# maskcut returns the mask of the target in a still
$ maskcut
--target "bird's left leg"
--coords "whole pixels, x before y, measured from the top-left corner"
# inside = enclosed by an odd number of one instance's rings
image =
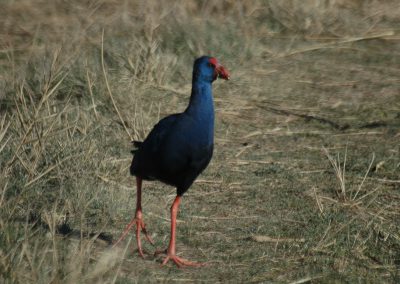
[[[142,249],[140,236],[140,232],[143,231],[147,240],[152,244],[154,245],[154,243],[147,231],[144,223],[142,217],[141,196],[142,180],[140,177],[136,177],[137,187],[137,194],[136,207],[135,216],[127,226],[119,239],[118,239],[114,245],[115,246],[125,238],[132,226],[136,224],[136,239],[139,253],[143,258],[144,256]]]

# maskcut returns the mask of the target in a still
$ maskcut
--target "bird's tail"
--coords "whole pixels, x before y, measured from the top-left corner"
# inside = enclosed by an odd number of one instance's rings
[[[143,143],[142,141],[132,141],[133,145],[134,145],[135,149],[131,150],[131,153],[134,154],[138,151]]]

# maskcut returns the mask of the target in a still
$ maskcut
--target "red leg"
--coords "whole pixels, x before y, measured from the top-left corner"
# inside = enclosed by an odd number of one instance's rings
[[[174,201],[171,207],[171,236],[169,246],[167,250],[167,257],[163,260],[162,265],[164,265],[170,260],[171,260],[179,267],[186,266],[190,266],[199,267],[204,265],[205,264],[194,262],[192,262],[176,256],[176,249],[175,245],[176,237],[176,220],[180,202],[181,197],[177,196]]]
[[[144,255],[142,249],[140,236],[140,232],[143,231],[147,240],[152,244],[154,245],[153,241],[147,232],[145,225],[142,219],[141,195],[142,179],[138,177],[136,177],[137,187],[137,196],[136,207],[135,216],[127,226],[119,239],[115,242],[114,246],[115,246],[123,240],[126,236],[133,225],[136,224],[136,239],[139,253],[144,259]]]

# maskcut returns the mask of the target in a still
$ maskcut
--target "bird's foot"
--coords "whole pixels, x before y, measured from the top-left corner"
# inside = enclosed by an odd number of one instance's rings
[[[172,261],[180,268],[187,266],[188,267],[199,267],[207,265],[205,263],[193,262],[179,257],[175,255],[170,255],[168,254],[166,258],[163,260],[162,265],[163,266],[167,264],[170,260]]]
[[[178,268],[187,267],[201,267],[206,265],[206,263],[194,262],[184,259],[180,257],[176,256],[176,254],[168,253],[168,250],[157,250],[154,255],[164,254],[168,254],[167,255],[164,259],[161,265],[162,266],[166,265],[170,260],[174,262],[177,266]]]
[[[139,219],[135,218],[136,226],[136,237],[139,255],[143,258],[144,258],[144,254],[142,249],[140,237],[140,232],[142,231],[144,234],[148,242],[154,245],[154,242],[150,236],[147,231],[144,223],[142,219],[141,218]]]
[[[138,249],[138,251],[141,257],[144,258],[144,254],[142,249],[140,237],[140,232],[143,232],[148,242],[150,242],[154,246],[154,242],[148,233],[146,229],[145,223],[143,221],[141,217],[141,214],[136,214],[136,215],[127,226],[126,228],[119,239],[114,243],[113,247],[114,247],[120,243],[126,236],[133,225],[136,225],[136,237]]]

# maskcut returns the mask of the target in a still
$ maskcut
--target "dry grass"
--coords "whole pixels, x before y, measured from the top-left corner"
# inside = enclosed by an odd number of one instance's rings
[[[23,1],[2,1],[0,9],[0,283],[27,283],[247,282],[300,283],[339,282],[363,282],[396,283],[400,278],[400,158],[398,141],[400,134],[399,28],[400,6],[396,1],[302,1],[301,5],[296,1],[137,1]],[[159,118],[184,109],[188,101],[193,58],[203,54],[215,55],[232,72],[232,81],[214,83],[217,122],[215,153],[212,163],[184,197],[178,224],[178,250],[187,258],[209,262],[205,268],[180,270],[172,266],[159,268],[160,259],[152,256],[153,247],[146,245],[147,260],[140,259],[129,240],[119,248],[111,249],[109,245],[132,216],[134,205],[133,179],[129,175],[131,139],[143,139]],[[168,241],[169,209],[176,190],[157,183],[145,183],[143,204],[145,220],[158,248],[164,247]]]

